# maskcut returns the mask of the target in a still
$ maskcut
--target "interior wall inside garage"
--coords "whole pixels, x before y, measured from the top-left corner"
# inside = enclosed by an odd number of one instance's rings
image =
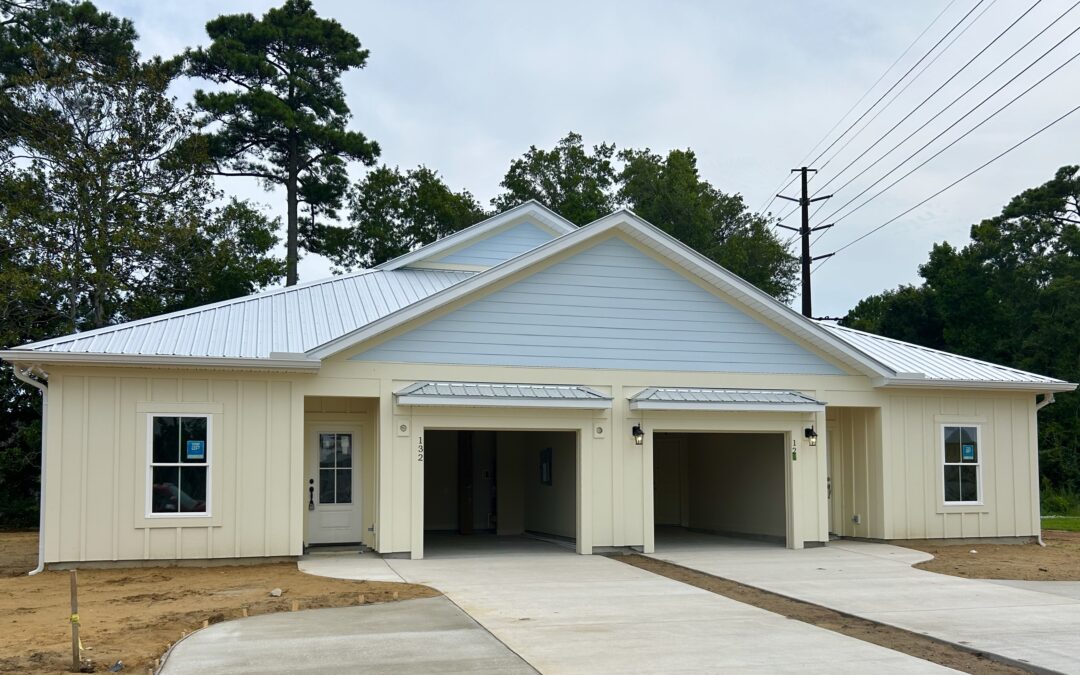
[[[425,434],[424,530],[457,532],[463,534],[491,532],[501,535],[520,535],[527,532],[570,539],[576,538],[577,491],[577,440],[575,432],[541,431],[427,430]],[[462,513],[471,513],[471,523],[462,523]],[[462,453],[471,453],[471,460],[463,459]],[[463,481],[462,471],[469,472]]]
[[[784,540],[786,531],[786,497],[784,471],[784,438],[782,434],[750,433],[657,433],[654,443],[654,523],[659,526],[677,526],[704,531]]]

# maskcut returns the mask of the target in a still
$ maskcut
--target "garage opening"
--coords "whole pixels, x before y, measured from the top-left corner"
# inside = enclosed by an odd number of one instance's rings
[[[577,505],[577,432],[548,431],[427,430],[425,434],[424,489],[424,516],[425,554],[447,548],[498,545],[527,536],[572,544],[576,541]]]
[[[657,548],[713,535],[752,539],[783,544],[786,540],[785,446],[783,433],[656,433],[654,439],[654,523]]]

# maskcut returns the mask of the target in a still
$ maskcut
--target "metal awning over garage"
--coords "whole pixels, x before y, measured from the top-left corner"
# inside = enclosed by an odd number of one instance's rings
[[[650,387],[629,398],[631,410],[692,410],[737,411],[824,412],[826,404],[798,392],[781,390],[739,389],[682,388]]]
[[[398,405],[431,406],[467,406],[588,409],[594,410],[609,409],[612,405],[612,398],[588,387],[576,385],[547,385],[503,383],[448,382],[429,381],[417,382],[402,389],[395,394]]]

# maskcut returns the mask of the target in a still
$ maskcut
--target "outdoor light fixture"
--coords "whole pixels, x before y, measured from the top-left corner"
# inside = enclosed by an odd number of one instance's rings
[[[817,444],[817,439],[818,435],[813,427],[804,429],[804,437],[808,440],[811,447],[815,447]]]
[[[632,434],[636,445],[643,445],[645,434],[643,429],[639,424],[635,424],[632,429]]]

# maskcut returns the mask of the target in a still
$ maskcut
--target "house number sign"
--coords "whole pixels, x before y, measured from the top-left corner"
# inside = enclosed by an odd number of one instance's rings
[[[417,462],[424,462],[424,447],[423,436],[418,437],[417,456]]]

